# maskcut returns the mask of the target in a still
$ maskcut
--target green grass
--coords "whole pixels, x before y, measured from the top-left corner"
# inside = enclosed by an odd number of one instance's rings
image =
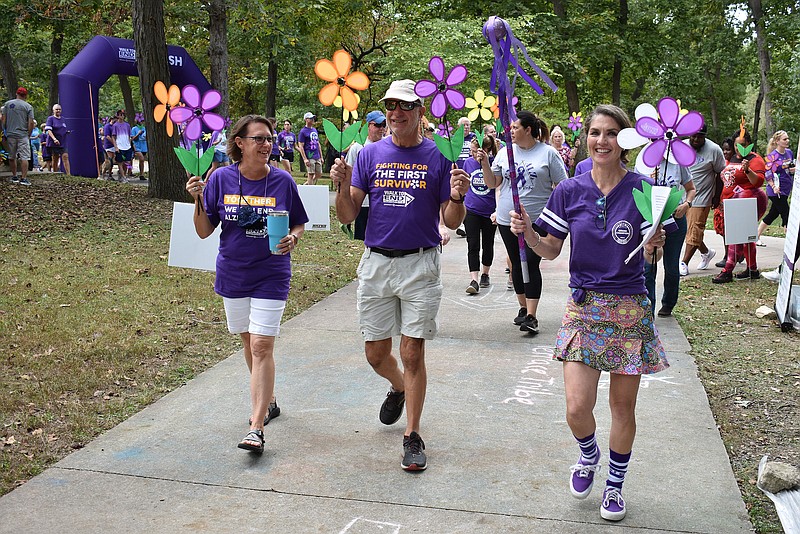
[[[213,273],[167,267],[172,202],[148,199],[144,187],[56,176],[36,177],[32,188],[0,184],[0,253],[0,335],[5,342],[0,378],[4,393],[0,398],[0,465],[2,469],[1,495],[69,453],[240,348],[238,337],[227,332],[221,298],[213,293]],[[362,244],[348,240],[340,232],[307,232],[293,257],[294,279],[284,318],[288,319],[353,280]]]
[[[714,285],[709,277],[682,280],[680,301],[674,312],[692,347],[692,351],[715,418],[751,520],[758,533],[783,532],[773,504],[756,486],[758,462],[767,453],[771,460],[779,460],[796,465],[800,454],[800,407],[797,400],[800,389],[800,363],[797,358],[800,336],[797,332],[781,332],[776,319],[758,319],[753,313],[760,305],[774,308],[777,286],[763,279]]]

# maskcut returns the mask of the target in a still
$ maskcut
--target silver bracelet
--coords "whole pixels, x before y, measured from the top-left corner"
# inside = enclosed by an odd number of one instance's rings
[[[538,239],[535,245],[531,245],[530,247],[531,249],[535,249],[541,242],[542,238],[540,234],[534,230],[534,232]]]

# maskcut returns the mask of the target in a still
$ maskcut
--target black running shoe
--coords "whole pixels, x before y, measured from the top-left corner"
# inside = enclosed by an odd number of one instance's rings
[[[537,334],[539,330],[539,326],[537,318],[529,314],[528,313],[520,325],[520,331],[532,333]]]
[[[469,294],[473,295],[479,293],[479,287],[478,282],[472,280],[466,289],[466,293]]]
[[[410,436],[404,436],[403,440],[404,456],[400,466],[407,471],[421,471],[427,469],[427,462],[425,453],[423,452],[425,448],[424,442],[417,432],[412,432]]]
[[[746,279],[756,279],[760,278],[760,271],[757,269],[747,269],[746,269],[738,273],[734,274],[734,278],[739,280]]]
[[[527,315],[527,308],[523,307],[521,307],[518,312],[518,315],[514,318],[513,323],[518,326],[522,324],[522,323],[525,319]]]
[[[480,279],[480,284],[479,282],[480,287],[485,288],[490,286],[490,279],[488,275],[489,274],[481,274]]]
[[[403,411],[405,396],[404,392],[395,392],[390,390],[387,395],[381,407],[379,417],[381,422],[386,425],[391,425],[397,422],[401,416]]]

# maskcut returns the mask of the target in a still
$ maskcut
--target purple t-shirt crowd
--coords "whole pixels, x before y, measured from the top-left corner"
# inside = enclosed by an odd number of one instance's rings
[[[389,137],[367,145],[359,152],[352,176],[351,185],[368,193],[370,207],[365,239],[365,246],[404,250],[438,246],[441,240],[438,226],[440,205],[449,199],[451,190],[450,181],[451,163],[440,154],[433,141],[425,139],[415,147],[397,147]]]

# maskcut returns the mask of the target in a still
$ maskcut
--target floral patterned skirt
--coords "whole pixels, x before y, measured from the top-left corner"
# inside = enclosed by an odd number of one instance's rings
[[[646,294],[634,295],[619,295],[586,291],[583,303],[577,303],[570,297],[556,340],[556,348],[553,358],[557,360],[581,362],[597,370],[626,375],[652,374],[667,369],[669,365],[655,326],[649,299]]]

